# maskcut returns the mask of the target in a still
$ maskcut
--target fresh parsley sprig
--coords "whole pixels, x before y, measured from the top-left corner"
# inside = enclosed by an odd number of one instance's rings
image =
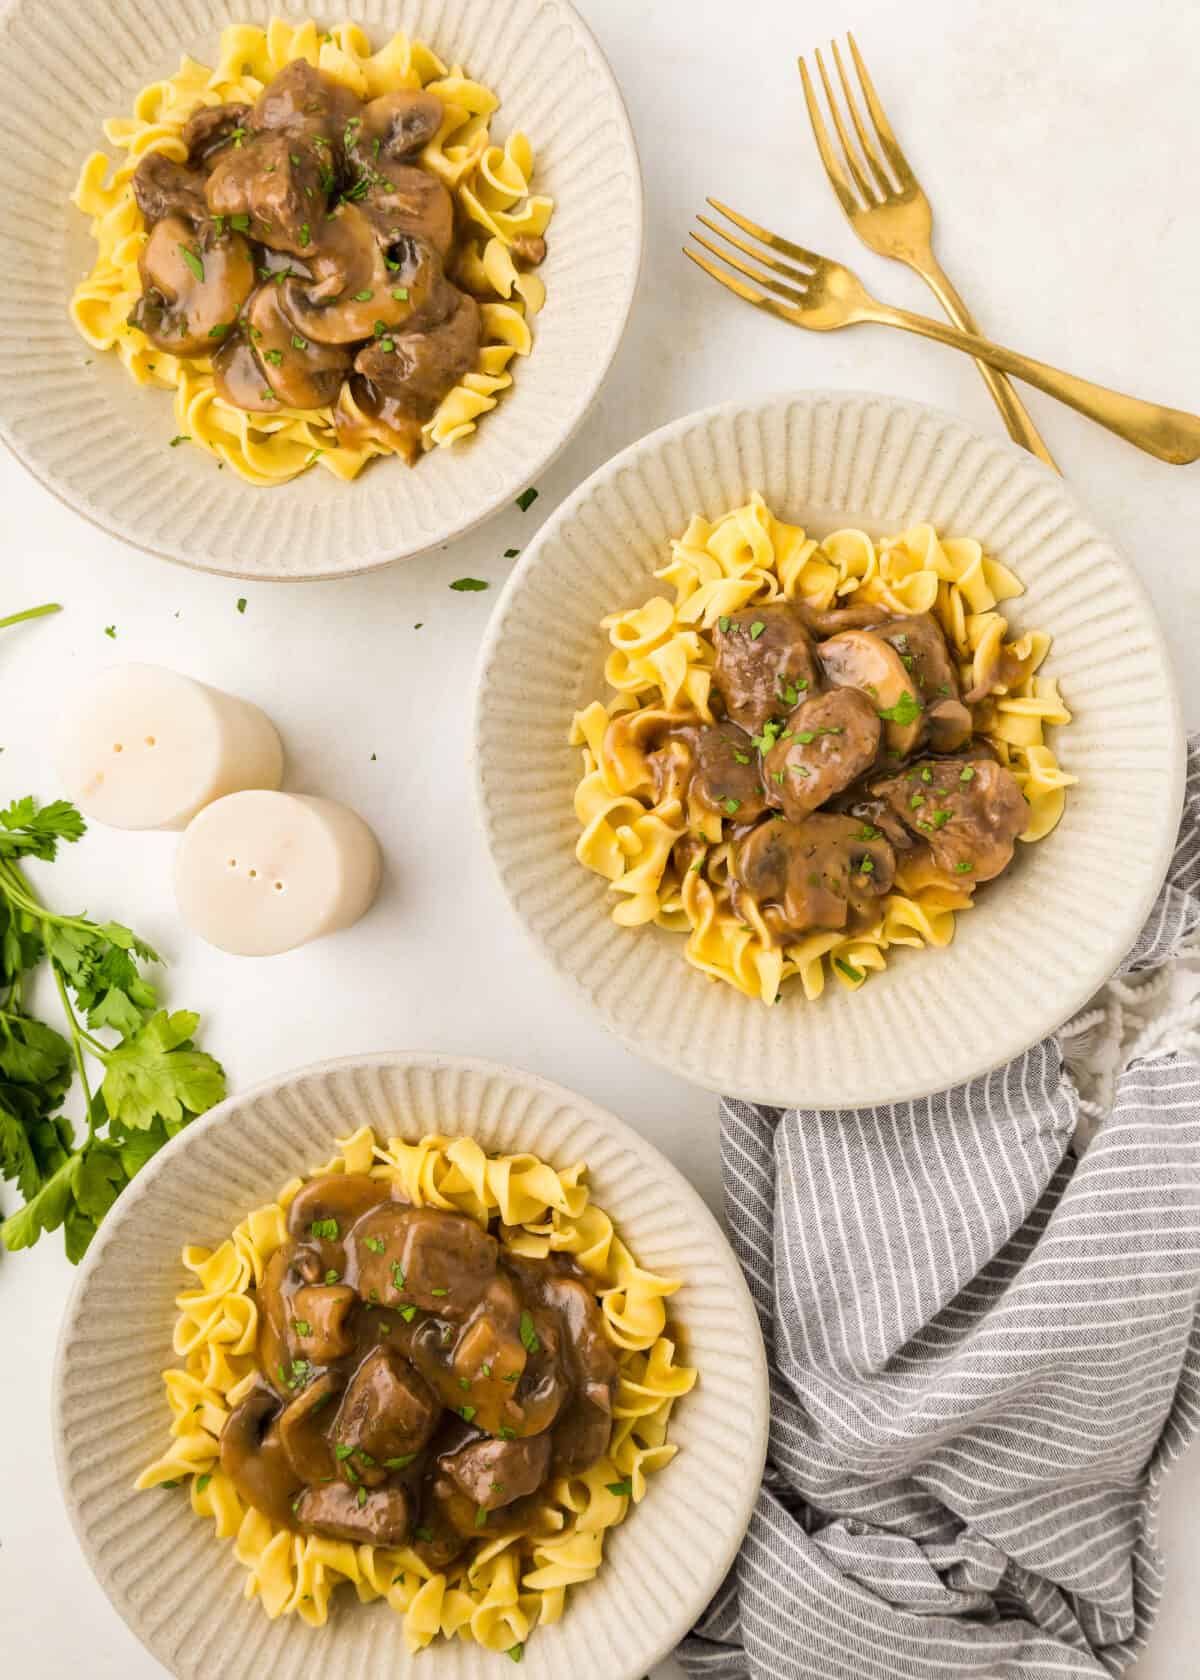
[[[77,1263],[121,1190],[168,1139],[225,1095],[224,1072],[212,1057],[196,1049],[193,1040],[200,1018],[192,1012],[159,1009],[157,993],[139,966],[160,961],[153,949],[120,923],[57,914],[41,902],[20,865],[24,858],[52,862],[61,843],[76,843],[87,831],[79,810],[64,800],[41,806],[28,796],[0,811],[0,1177],[14,1181],[25,1204],[0,1225],[0,1240],[9,1251],[32,1246],[43,1233],[63,1228],[67,1257]],[[66,1032],[35,1017],[28,1008],[29,983],[44,962],[53,978]],[[87,1130],[80,1141],[61,1109],[77,1078]],[[117,1034],[113,1041],[96,1036],[103,1031]]]

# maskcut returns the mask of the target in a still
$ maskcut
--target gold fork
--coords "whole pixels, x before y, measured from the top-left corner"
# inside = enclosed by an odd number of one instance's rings
[[[819,49],[814,55],[841,149],[841,163],[832,143],[803,57],[798,64],[815,141],[829,181],[853,230],[870,250],[906,264],[926,281],[952,322],[964,331],[978,333],[979,327],[932,252],[932,210],[891,128],[852,33],[846,35],[874,134],[869,134],[835,40],[830,47],[861,152],[861,160],[851,142]],[[1058,467],[1019,396],[1005,376],[981,360],[976,362],[1012,437],[1057,472]]]
[[[1152,455],[1176,465],[1200,459],[1200,416],[1118,393],[931,318],[882,304],[847,267],[774,234],[711,197],[707,203],[762,245],[792,260],[782,261],[701,215],[699,221],[726,243],[756,260],[756,267],[693,231],[690,237],[729,267],[758,284],[752,287],[686,246],[683,253],[722,285],[750,303],[791,324],[823,332],[867,321],[898,327],[965,352],[1035,386]]]

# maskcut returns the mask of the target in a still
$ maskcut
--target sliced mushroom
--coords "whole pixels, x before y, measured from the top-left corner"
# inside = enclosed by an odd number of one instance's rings
[[[793,821],[801,820],[862,775],[876,761],[882,730],[875,707],[868,696],[850,687],[811,697],[793,711],[763,761],[768,800]]]
[[[379,243],[390,249],[406,239],[421,239],[446,259],[454,239],[454,203],[447,188],[437,177],[419,167],[383,160],[365,178],[370,185],[359,203]]]
[[[752,900],[775,943],[786,943],[814,930],[839,931],[853,926],[871,910],[871,902],[891,888],[896,864],[891,846],[874,830],[850,817],[817,812],[796,825],[785,820],[763,822],[739,843],[733,859],[733,902],[736,913],[745,915],[744,902]]]
[[[936,866],[966,888],[999,875],[1011,862],[1016,838],[1029,825],[1028,807],[1013,774],[991,758],[980,756],[964,760],[928,760],[911,765],[904,773],[872,785],[872,792],[884,800],[917,837],[926,841]]]
[[[848,630],[820,644],[820,660],[826,676],[834,685],[856,688],[868,696],[881,719],[886,723],[885,744],[890,753],[906,756],[917,748],[922,732],[922,707],[917,695],[917,684],[906,670],[895,647],[871,630]]]
[[[304,336],[320,343],[347,344],[365,340],[392,342],[391,335],[441,301],[448,290],[436,252],[414,240],[406,246],[396,268],[390,266],[360,207],[345,203],[321,225],[319,245],[309,261],[315,277],[311,285],[291,279],[283,284],[285,312]]]
[[[297,1501],[295,1518],[303,1526],[335,1539],[394,1548],[406,1544],[412,1525],[412,1507],[409,1494],[404,1487],[393,1484],[372,1488],[356,1487],[344,1481],[336,1481],[306,1488]]]
[[[232,1481],[241,1499],[282,1527],[290,1528],[296,1525],[292,1507],[301,1483],[283,1449],[275,1421],[279,1408],[276,1398],[265,1389],[256,1388],[231,1412],[224,1425],[220,1441],[220,1461],[222,1470]]]
[[[380,96],[367,103],[363,109],[361,127],[353,149],[366,164],[378,163],[382,159],[402,159],[423,148],[436,135],[444,117],[444,105],[437,96],[422,90],[404,89]]]
[[[188,151],[189,161],[193,166],[210,163],[215,154],[224,147],[244,138],[251,112],[251,106],[238,103],[224,103],[213,106],[201,106],[185,121],[181,138]]]
[[[534,1492],[544,1483],[550,1467],[552,1441],[549,1435],[543,1434],[522,1440],[480,1439],[438,1459],[439,1465],[478,1510],[494,1511]]]
[[[809,630],[817,637],[830,637],[846,630],[875,627],[888,619],[887,609],[880,606],[868,603],[818,609],[800,599],[793,604]]]
[[[355,1338],[350,1316],[358,1300],[357,1292],[345,1285],[310,1284],[297,1289],[292,1298],[290,1329],[301,1357],[324,1365],[349,1355],[355,1348]]]
[[[286,312],[285,302],[289,288],[269,284],[258,287],[244,313],[244,331],[258,365],[258,387],[269,386],[281,405],[298,409],[322,408],[335,402],[343,381],[349,374],[352,363],[348,349],[308,339]]]
[[[208,178],[205,194],[211,214],[228,218],[233,226],[272,248],[308,258],[313,256],[325,224],[326,201],[322,165],[311,146],[297,142],[284,133],[253,134],[243,145],[225,148],[219,155]]]
[[[148,226],[152,227],[166,217],[176,217],[190,223],[206,222],[209,216],[203,177],[159,151],[150,151],[141,158],[135,170],[132,185],[135,200]]]
[[[182,356],[210,355],[231,327],[254,285],[254,266],[246,242],[236,234],[220,238],[201,238],[189,222],[170,214],[155,225],[138,260],[144,291],[130,318],[157,348]]]
[[[729,718],[751,733],[758,734],[771,717],[784,717],[817,682],[818,672],[811,639],[801,617],[790,602],[772,602],[721,617],[713,633],[715,652],[714,682]]]
[[[371,1209],[391,1200],[391,1187],[385,1180],[375,1179],[366,1174],[331,1174],[303,1185],[290,1204],[288,1216],[289,1231],[298,1238],[310,1238],[314,1222],[325,1227],[331,1220],[338,1228],[336,1237],[317,1233],[321,1240],[343,1240],[351,1226]]]

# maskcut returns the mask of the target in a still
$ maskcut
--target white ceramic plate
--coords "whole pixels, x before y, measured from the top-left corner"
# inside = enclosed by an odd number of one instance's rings
[[[503,1659],[461,1642],[435,1645],[414,1659],[405,1652],[400,1618],[384,1603],[361,1607],[351,1593],[338,1594],[326,1628],[313,1630],[294,1617],[270,1622],[258,1604],[242,1598],[244,1571],[182,1496],[133,1491],[134,1476],[161,1448],[169,1419],[159,1373],[172,1363],[173,1298],[188,1280],[177,1256],[185,1241],[215,1246],[251,1208],[273,1198],[281,1183],[330,1157],[334,1138],[369,1122],[380,1135],[470,1134],[489,1152],[531,1151],[559,1165],[586,1160],[593,1192],[644,1265],[686,1280],[671,1306],[685,1356],[701,1373],[696,1387],[673,1413],[671,1435],[681,1452],[650,1484],[646,1499],[611,1536],[597,1580],[571,1592],[563,1620],[532,1635],[520,1671],[532,1680],[638,1680],[683,1637],[723,1579],[749,1520],[765,1457],[768,1411],[767,1374],[757,1317],[736,1259],[710,1211],[677,1170],[623,1122],[562,1088],[494,1063],[438,1055],[396,1054],[343,1060],[297,1071],[226,1102],[190,1127],[143,1171],[110,1213],[83,1264],[61,1331],[54,1383],[56,1454],[65,1501],[87,1558],[106,1593],[134,1632],[171,1674],[191,1680],[305,1680],[317,1675],[401,1680],[476,1680]]]
[[[0,436],[44,486],[90,520],[131,544],[194,567],[257,580],[329,578],[367,570],[450,541],[511,502],[563,447],[590,407],[617,349],[634,295],[641,255],[643,214],[638,152],[620,94],[599,46],[567,0],[286,0],[14,0],[0,19],[0,311]],[[174,71],[184,51],[212,64],[221,27],[235,21],[264,25],[275,13],[291,20],[358,21],[377,46],[399,28],[425,39],[447,61],[460,60],[502,99],[492,131],[500,137],[524,128],[535,148],[537,189],[556,198],[546,265],[547,306],[534,324],[535,344],[499,405],[461,446],[434,451],[412,471],[397,460],[375,462],[350,486],[316,470],[282,488],[260,490],[223,471],[203,451],[167,448],[174,430],[171,392],[135,386],[115,356],[94,355],[66,315],[70,292],[94,261],[87,220],[69,201],[82,160],[103,144],[101,119],[126,112],[137,89]]]
[[[717,408],[685,418],[642,440],[597,471],[544,527],[511,576],[482,649],[474,734],[477,790],[489,846],[512,904],[543,952],[629,1047],[705,1087],[775,1104],[841,1108],[925,1095],[996,1067],[1059,1026],[1086,1002],[1133,944],[1159,888],[1174,844],[1183,786],[1184,734],[1165,644],[1138,579],[1055,476],[1013,445],[981,437],[950,415],[889,397],[853,392],[815,392]],[[972,535],[1023,579],[1028,592],[1005,608],[1015,625],[1044,627],[1055,641],[1045,670],[1057,677],[1076,722],[1053,737],[1062,765],[1081,779],[1053,836],[1020,852],[1017,864],[963,917],[948,949],[900,952],[856,994],[833,984],[815,1004],[792,992],[773,1010],[703,976],[683,959],[683,938],[653,927],[631,930],[612,924],[606,882],[575,862],[578,826],[571,807],[581,756],[566,744],[573,711],[604,694],[602,614],[662,591],[652,574],[694,510],[711,518],[745,501],[756,488],[776,513],[821,535],[850,524],[880,536],[928,519],[945,535]]]

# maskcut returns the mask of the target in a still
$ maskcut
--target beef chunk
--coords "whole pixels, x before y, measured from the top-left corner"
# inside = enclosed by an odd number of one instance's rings
[[[872,792],[883,799],[912,832],[927,843],[938,869],[962,877],[964,886],[996,877],[1011,863],[1015,840],[1028,824],[1028,807],[1013,775],[991,758],[973,757],[968,760],[927,760],[914,764],[904,772],[872,786]]]
[[[758,734],[770,717],[783,718],[817,682],[813,643],[798,612],[789,602],[775,602],[745,609],[720,619],[712,634],[716,654],[714,683],[724,702],[728,717],[751,733]]]
[[[789,715],[786,726],[766,755],[764,764],[767,798],[793,821],[800,821],[863,774],[874,763],[880,744],[881,724],[874,706],[867,696],[852,688],[843,688],[808,699]]]
[[[439,1464],[477,1508],[495,1510],[536,1491],[546,1478],[550,1466],[551,1438],[546,1433],[512,1441],[483,1438],[439,1459]]]

